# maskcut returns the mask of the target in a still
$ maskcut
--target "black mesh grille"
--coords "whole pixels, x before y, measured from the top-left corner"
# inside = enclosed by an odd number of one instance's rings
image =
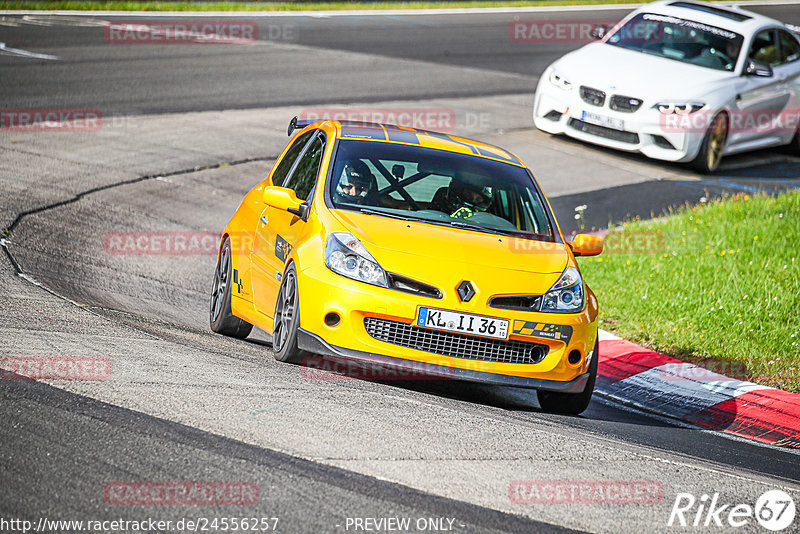
[[[603,106],[606,97],[606,93],[600,90],[585,86],[580,86],[580,92],[581,98],[586,102],[592,105],[597,106]]]
[[[551,110],[543,117],[549,120],[554,121],[556,122],[560,120],[563,114],[559,112],[554,110]]]
[[[528,364],[541,362],[547,354],[549,349],[548,345],[511,340],[499,340],[476,337],[469,335],[431,330],[396,321],[367,317],[364,321],[366,330],[370,336],[381,341],[419,350],[452,357],[495,362]]]
[[[610,103],[610,109],[618,111],[631,113],[637,111],[641,106],[643,101],[641,99],[620,95],[612,95]]]
[[[632,144],[637,144],[639,141],[639,137],[636,133],[617,130],[585,122],[578,119],[571,118],[568,123],[570,127],[593,135]]]

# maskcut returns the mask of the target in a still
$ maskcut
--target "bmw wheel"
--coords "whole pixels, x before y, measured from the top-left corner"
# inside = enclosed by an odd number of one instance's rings
[[[713,120],[704,137],[698,154],[691,164],[693,168],[703,174],[709,174],[714,172],[719,166],[728,136],[728,120],[725,113],[721,112],[714,116]]]
[[[247,337],[252,329],[252,325],[233,315],[231,310],[232,282],[231,240],[226,236],[220,251],[216,268],[210,301],[210,325],[212,330],[220,334],[241,339]]]

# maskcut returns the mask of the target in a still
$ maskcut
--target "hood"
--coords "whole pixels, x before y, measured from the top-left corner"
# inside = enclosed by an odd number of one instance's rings
[[[651,102],[666,99],[697,98],[735,78],[732,72],[711,69],[602,43],[592,43],[564,56],[551,66],[576,88],[582,85],[593,87],[604,91],[608,94],[619,94]]]
[[[542,292],[547,290],[558,278],[569,263],[570,256],[566,244],[526,240],[395,219],[342,210],[331,210],[341,223],[366,247],[385,270],[445,287],[462,279],[483,280],[498,293],[515,292]]]

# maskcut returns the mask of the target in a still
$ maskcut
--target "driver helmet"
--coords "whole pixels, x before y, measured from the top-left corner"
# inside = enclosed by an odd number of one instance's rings
[[[470,217],[477,212],[485,212],[491,205],[493,198],[492,187],[471,181],[462,177],[456,176],[451,183],[447,195],[447,199],[450,205],[450,209],[451,217],[462,218]]]
[[[357,159],[346,161],[341,178],[337,186],[337,193],[342,200],[352,202],[367,196],[373,188],[375,181],[374,176],[367,165],[362,161]]]

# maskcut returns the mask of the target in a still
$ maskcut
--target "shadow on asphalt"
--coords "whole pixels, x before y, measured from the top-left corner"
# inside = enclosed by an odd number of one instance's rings
[[[364,378],[360,376],[350,378],[377,383],[391,387],[477,405],[488,406],[521,414],[529,413],[561,420],[605,422],[654,427],[674,427],[670,423],[639,413],[619,409],[600,402],[595,398],[585,412],[578,416],[544,412],[539,405],[535,391],[530,389],[490,385],[456,380],[440,379],[429,377],[408,380]]]

